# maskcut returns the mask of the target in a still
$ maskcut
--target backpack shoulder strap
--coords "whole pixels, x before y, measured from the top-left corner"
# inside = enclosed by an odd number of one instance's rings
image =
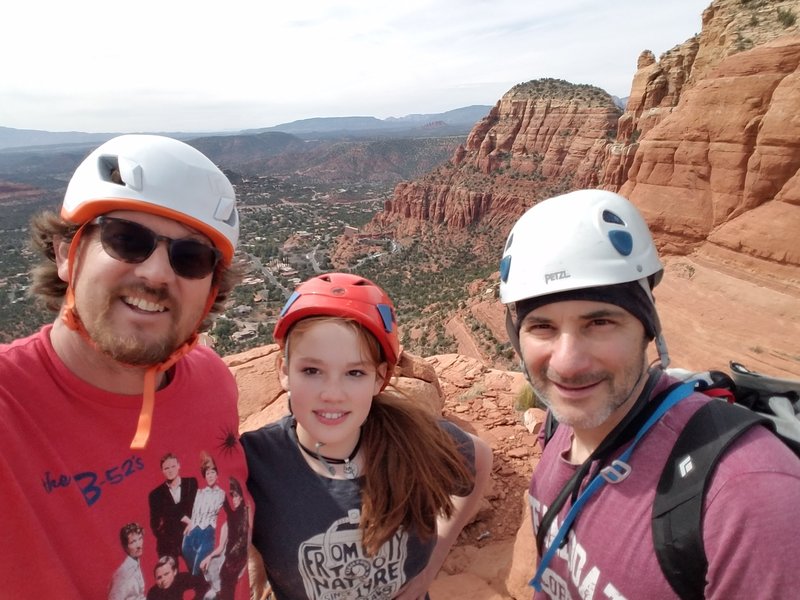
[[[548,443],[555,433],[558,426],[558,422],[555,418],[551,410],[547,410],[544,426],[544,446]]]
[[[662,472],[654,501],[652,527],[656,555],[664,574],[674,591],[683,599],[702,599],[704,595],[705,579],[708,566],[702,539],[702,514],[705,492],[719,459],[731,444],[754,425],[763,424],[772,427],[769,420],[747,409],[712,399],[693,415],[679,436]]]

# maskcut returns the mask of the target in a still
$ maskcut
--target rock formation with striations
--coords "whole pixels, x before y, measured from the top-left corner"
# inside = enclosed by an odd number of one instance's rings
[[[799,33],[798,24],[792,21],[791,16],[800,13],[800,2],[796,0],[714,0],[702,14],[702,32],[666,52],[657,60],[650,50],[643,51],[639,57],[625,111],[619,122],[617,138],[606,150],[605,171],[601,181],[602,187],[617,189],[627,180],[627,172],[637,148],[637,141],[676,109],[683,93],[707,77],[726,58],[767,43],[779,37]]]
[[[740,353],[757,368],[780,374],[800,374],[796,340],[800,334],[800,249],[796,239],[800,224],[800,123],[796,108],[800,102],[800,36],[796,19],[800,12],[800,0],[714,0],[704,12],[701,32],[656,59],[648,50],[640,55],[626,110],[621,113],[603,90],[549,79],[514,86],[476,126],[451,160],[420,179],[400,184],[373,223],[400,236],[431,226],[463,231],[483,227],[504,236],[517,216],[543,197],[577,188],[598,187],[621,192],[639,206],[653,230],[657,245],[674,278],[661,284],[656,298],[669,298],[673,306],[659,305],[676,318],[675,357],[685,366],[725,368],[722,357]],[[706,330],[711,346],[701,352],[694,338],[683,332]],[[706,306],[708,298],[728,286],[716,306]],[[757,329],[754,316],[773,318]],[[498,340],[506,338],[502,327],[493,332]]]
[[[800,91],[800,36],[786,36],[751,50],[727,58],[683,95],[675,111],[642,137],[625,183],[619,190],[642,210],[663,249],[672,254],[686,254],[696,249],[703,258],[743,268],[764,282],[800,292],[800,244],[796,243],[800,218],[800,118],[796,115]]]
[[[609,94],[593,86],[572,84],[556,79],[542,79],[518,85],[511,89],[472,130],[464,146],[458,148],[449,162],[419,180],[399,184],[372,225],[382,229],[393,229],[403,236],[430,224],[451,229],[464,229],[480,223],[492,227],[507,227],[536,199],[570,188],[575,180],[598,183],[606,141],[614,137],[620,111]]]

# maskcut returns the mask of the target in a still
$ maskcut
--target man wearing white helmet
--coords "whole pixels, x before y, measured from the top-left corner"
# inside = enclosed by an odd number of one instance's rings
[[[81,163],[70,180],[59,215],[47,211],[32,218],[32,242],[44,259],[34,272],[32,290],[59,317],[32,336],[0,347],[0,513],[6,516],[0,553],[0,582],[7,598],[107,598],[118,558],[118,532],[123,523],[151,523],[149,496],[156,486],[166,486],[174,504],[186,505],[179,476],[174,485],[165,484],[159,463],[165,455],[177,457],[196,477],[204,455],[213,457],[222,479],[247,479],[246,464],[238,441],[237,390],[229,370],[212,350],[197,345],[198,335],[221,308],[241,272],[234,259],[239,227],[233,187],[221,171],[202,153],[182,142],[162,136],[124,135],[102,144]],[[145,537],[140,559],[143,573],[151,573],[158,560],[154,534]],[[249,598],[247,576],[243,573],[235,598]],[[186,531],[191,530],[191,506],[181,518]]]
[[[508,307],[508,332],[536,396],[545,403],[558,425],[541,437],[546,444],[529,486],[529,501],[539,557],[534,578],[535,598],[740,598],[790,598],[798,594],[794,563],[800,549],[800,538],[795,512],[800,503],[800,463],[789,449],[763,427],[752,427],[732,443],[718,464],[702,502],[702,544],[708,563],[693,590],[677,593],[663,573],[654,545],[654,502],[660,476],[679,434],[691,416],[710,399],[664,373],[669,360],[652,294],[663,272],[650,232],[636,208],[620,195],[600,190],[582,190],[540,202],[522,215],[509,234],[501,263],[500,297]],[[654,340],[658,359],[650,363],[647,349]],[[692,473],[692,461],[683,460],[683,477]]]

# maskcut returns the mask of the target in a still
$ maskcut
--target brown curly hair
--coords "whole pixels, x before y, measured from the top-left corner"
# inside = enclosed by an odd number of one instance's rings
[[[30,295],[48,310],[56,313],[60,311],[68,285],[58,276],[53,239],[60,238],[70,241],[81,226],[66,221],[53,211],[48,210],[34,214],[30,222],[30,246],[40,257],[40,263],[33,268]],[[212,325],[215,316],[221,313],[232,290],[241,279],[245,271],[243,262],[236,258],[228,267],[218,267],[213,276],[213,284],[218,286],[217,294],[208,316],[204,319],[199,331],[205,331]]]

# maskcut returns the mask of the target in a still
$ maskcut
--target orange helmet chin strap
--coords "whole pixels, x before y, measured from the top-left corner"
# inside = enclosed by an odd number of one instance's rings
[[[130,449],[145,449],[151,431],[154,408],[156,387],[156,375],[169,369],[181,358],[190,352],[196,345],[198,341],[198,336],[195,332],[189,339],[176,350],[164,361],[155,365],[148,367],[144,375],[143,399],[135,433],[130,445]]]
[[[154,409],[156,386],[156,374],[165,372],[191,351],[198,344],[199,338],[198,331],[203,321],[209,313],[217,296],[218,284],[211,287],[202,315],[196,324],[192,335],[163,361],[147,368],[144,378],[143,400],[135,434],[130,446],[131,449],[144,449],[147,444],[151,429]]]
[[[209,313],[218,293],[218,284],[213,284],[211,288],[202,314],[195,326],[194,331],[190,337],[167,357],[164,361],[150,366],[145,371],[143,389],[143,399],[135,433],[129,448],[140,450],[146,447],[151,432],[157,384],[156,377],[159,373],[165,372],[195,347],[199,340],[198,332],[202,323]],[[90,336],[76,311],[73,283],[74,260],[86,223],[78,229],[71,242],[67,257],[68,265],[68,284],[60,317],[63,323],[70,329],[77,332],[86,343],[97,352],[103,353]],[[141,366],[118,361],[122,365],[133,368],[141,368]]]
[[[83,234],[87,223],[83,223],[72,238],[68,251],[67,260],[68,275],[67,286],[60,316],[63,323],[70,329],[78,332],[94,348],[94,343],[88,335],[83,326],[75,310],[75,298],[72,284],[75,258],[79,244],[79,241]]]

